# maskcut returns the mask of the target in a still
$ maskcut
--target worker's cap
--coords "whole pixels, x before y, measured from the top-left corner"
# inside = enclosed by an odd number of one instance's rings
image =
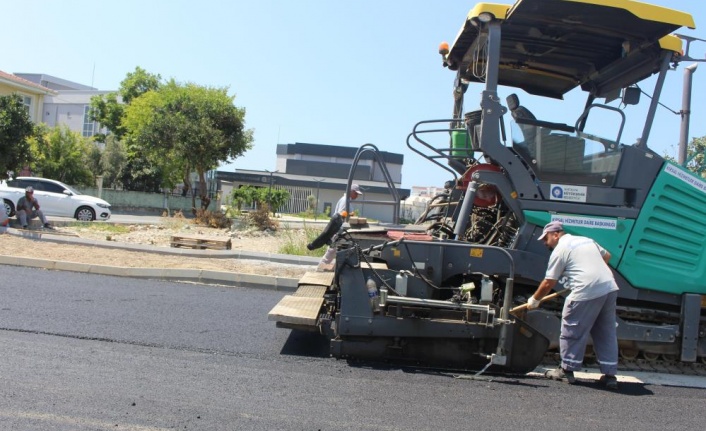
[[[351,191],[353,191],[360,195],[364,194],[363,193],[361,190],[360,186],[357,184],[352,184],[351,187]]]
[[[33,193],[34,192],[33,187],[29,186],[27,188],[26,186],[25,192],[29,193]]]
[[[562,222],[558,221],[552,221],[545,226],[542,233],[538,239],[539,240],[543,240],[549,232],[560,232],[564,230]]]

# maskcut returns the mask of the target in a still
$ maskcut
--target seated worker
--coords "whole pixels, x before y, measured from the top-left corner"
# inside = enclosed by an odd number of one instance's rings
[[[336,252],[336,248],[332,246],[333,247],[329,247],[324,255],[321,259],[319,265],[319,269],[324,265],[328,265],[332,262],[335,257]],[[331,214],[332,218],[336,213],[341,214],[345,212],[346,208],[346,195],[344,194],[339,200],[336,205]],[[351,201],[357,199],[357,197],[363,194],[358,184],[352,184],[351,187],[349,197]]]
[[[9,224],[9,219],[7,215],[5,206],[3,205],[0,209],[0,234],[6,232]]]
[[[19,199],[17,206],[16,216],[20,223],[23,229],[27,229],[27,221],[39,217],[42,223],[45,228],[51,228],[51,227],[40,208],[38,201],[33,195],[34,191],[31,186],[25,189],[25,195]]]

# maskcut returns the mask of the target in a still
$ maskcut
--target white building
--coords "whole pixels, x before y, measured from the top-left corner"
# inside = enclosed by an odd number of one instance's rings
[[[89,119],[89,111],[91,98],[98,95],[106,95],[111,91],[101,91],[91,87],[45,74],[27,73],[16,73],[15,76],[34,83],[46,88],[53,90],[51,94],[44,97],[41,113],[41,117],[35,120],[46,124],[51,127],[61,124],[68,126],[70,130],[80,133],[83,137],[90,137],[100,132],[105,133],[106,129],[100,129],[100,125]]]

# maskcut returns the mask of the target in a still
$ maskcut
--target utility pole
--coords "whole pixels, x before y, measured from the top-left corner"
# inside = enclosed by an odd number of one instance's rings
[[[319,201],[319,197],[320,183],[325,180],[325,178],[319,179],[313,178],[311,179],[317,182],[316,202],[315,213],[315,220],[319,219],[318,218]]]
[[[691,103],[692,79],[698,65],[697,63],[706,62],[706,58],[703,58],[700,54],[697,59],[690,55],[691,42],[706,42],[706,40],[680,34],[674,34],[687,43],[681,59],[683,61],[692,61],[697,62],[685,68],[683,82],[681,120],[680,137],[677,162],[684,167],[688,163],[687,159],[688,139]]]
[[[678,158],[678,163],[683,166],[685,166],[687,157],[688,139],[689,128],[691,112],[690,113],[691,104],[692,78],[699,64],[695,63],[686,67],[684,71],[681,116],[681,125]]]

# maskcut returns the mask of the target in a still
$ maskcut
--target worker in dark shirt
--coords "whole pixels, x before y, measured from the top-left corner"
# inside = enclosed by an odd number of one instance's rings
[[[27,229],[27,221],[38,217],[41,221],[45,229],[51,227],[43,213],[40,209],[39,201],[33,195],[34,191],[31,186],[25,189],[25,195],[18,200],[16,215],[23,229]]]

